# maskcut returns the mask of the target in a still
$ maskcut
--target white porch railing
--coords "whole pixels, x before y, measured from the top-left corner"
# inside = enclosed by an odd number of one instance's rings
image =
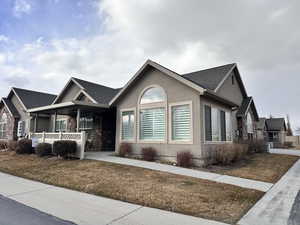
[[[56,141],[63,140],[67,140],[76,141],[77,145],[77,150],[75,154],[76,157],[83,160],[84,156],[86,141],[86,132],[84,131],[80,133],[61,133],[63,132],[57,133],[48,133],[44,132],[40,133],[30,133],[29,135],[29,139],[35,139],[39,142],[37,143],[47,143],[52,144]]]

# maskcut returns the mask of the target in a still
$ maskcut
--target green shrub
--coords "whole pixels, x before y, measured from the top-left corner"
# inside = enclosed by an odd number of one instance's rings
[[[16,151],[16,150],[18,146],[18,141],[17,141],[12,140],[8,141],[8,150],[11,151]]]
[[[52,155],[52,145],[48,143],[41,143],[37,145],[35,149],[35,153],[40,157],[48,156]]]
[[[8,142],[6,141],[0,141],[0,150],[3,150],[8,148]]]
[[[154,148],[150,147],[145,147],[147,148],[142,148],[142,159],[148,161],[154,161],[157,155],[157,151]]]
[[[120,147],[119,148],[118,155],[121,157],[129,156],[132,152],[132,148],[130,144],[128,143],[121,143]]]
[[[177,161],[177,165],[181,167],[189,168],[192,167],[193,163],[192,161],[193,159],[193,155],[188,151],[184,151],[186,152],[181,152],[177,153],[177,158],[176,156]]]
[[[72,154],[76,153],[77,145],[76,141],[73,141],[64,140],[60,141],[55,141],[53,144],[53,152],[54,154],[63,158],[67,158]]]
[[[16,153],[19,154],[30,154],[34,153],[32,146],[32,140],[26,139],[21,139],[23,140],[19,140],[17,144]]]

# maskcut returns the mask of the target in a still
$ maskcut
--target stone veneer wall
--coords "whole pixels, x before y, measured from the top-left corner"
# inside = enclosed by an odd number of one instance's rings
[[[18,120],[13,117],[6,108],[7,107],[2,107],[0,110],[0,116],[1,118],[4,113],[7,115],[7,139],[10,140],[17,140],[17,132]]]

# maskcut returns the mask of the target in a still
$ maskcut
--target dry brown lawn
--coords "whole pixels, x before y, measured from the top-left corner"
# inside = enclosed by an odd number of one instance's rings
[[[208,168],[208,171],[217,173],[239,177],[273,183],[276,183],[287,171],[299,158],[298,156],[282,155],[261,153],[259,154],[255,154],[251,155],[244,161],[228,167],[212,166]]]
[[[11,152],[0,152],[0,171],[53,185],[60,186],[93,194],[142,205],[204,218],[230,223],[235,223],[243,215],[248,211],[251,206],[258,201],[264,193],[258,191],[225,184],[217,183],[205,180],[182,176],[140,168],[90,160],[62,160],[54,158],[50,159],[43,159],[39,158],[34,155],[17,155]]]

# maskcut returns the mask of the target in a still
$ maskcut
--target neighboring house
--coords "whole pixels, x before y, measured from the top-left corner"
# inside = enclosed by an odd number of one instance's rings
[[[51,117],[51,119],[48,123],[49,130],[53,132],[77,132],[86,131],[88,138],[88,144],[85,149],[88,151],[113,151],[115,147],[115,130],[116,112],[115,108],[109,106],[109,102],[117,93],[121,89],[115,89],[104,86],[72,77],[68,82],[61,92],[51,104],[43,107],[40,107],[30,110],[30,114],[37,115],[43,114]]]
[[[109,105],[117,107],[116,140],[116,152],[122,142],[131,143],[135,154],[141,154],[141,149],[145,147],[154,147],[160,156],[169,159],[174,159],[179,151],[190,151],[200,164],[208,151],[222,144],[251,139],[256,137],[255,126],[258,116],[252,97],[248,96],[236,64],[231,64],[181,75],[162,66],[152,61],[148,60],[125,86],[111,101]]]
[[[266,119],[266,129],[267,127],[266,139],[268,142],[272,142],[274,143],[274,147],[279,146],[277,147],[283,146],[286,140],[287,127],[286,126],[285,119],[283,118],[268,118],[270,119]]]
[[[267,131],[266,120],[268,119],[264,118],[259,118],[259,120],[256,124],[256,129],[257,139],[260,140],[267,140]]]
[[[48,126],[49,117],[44,115],[40,115],[39,120],[39,124],[36,123],[37,119],[29,114],[28,110],[32,108],[39,107],[51,104],[56,97],[55,95],[28,90],[13,87],[6,98],[2,98],[0,102],[0,139],[15,140],[18,138],[18,127],[19,129],[20,138],[26,136],[29,132],[34,130],[41,131],[48,131]]]

